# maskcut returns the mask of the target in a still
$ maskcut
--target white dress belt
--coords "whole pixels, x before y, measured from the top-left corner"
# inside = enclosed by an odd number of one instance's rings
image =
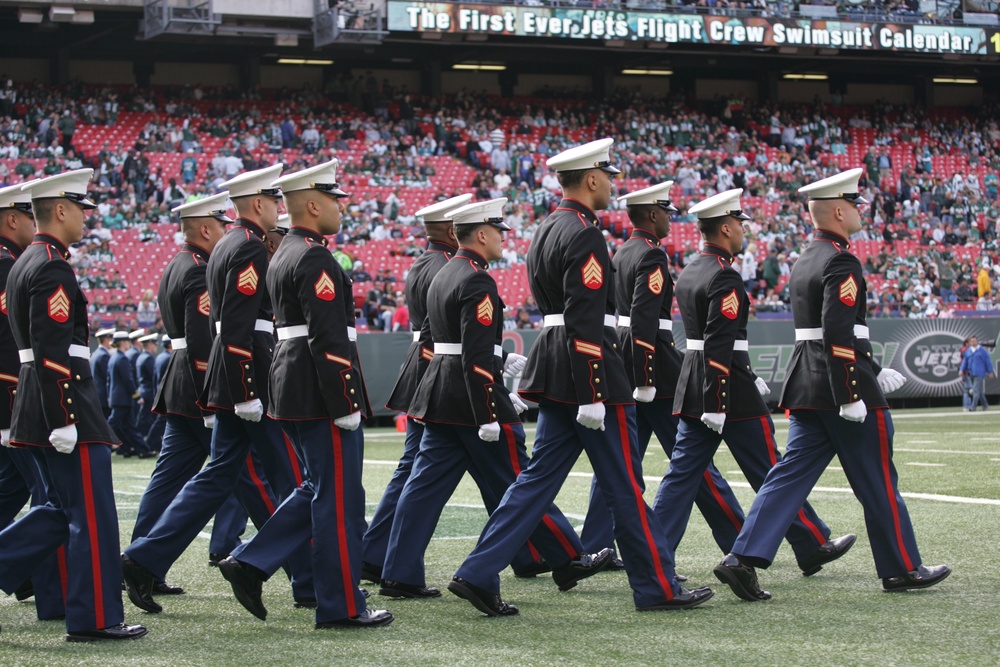
[[[542,323],[543,327],[565,326],[565,318],[563,314],[553,314],[551,315],[544,315]],[[606,315],[604,317],[604,326],[614,328],[617,323],[616,317],[613,315]]]
[[[277,328],[277,339],[281,341],[308,336],[308,326],[303,324]],[[355,327],[348,326],[347,331],[349,340],[353,342],[357,340],[357,331]]]
[[[823,340],[823,328],[797,328],[795,331],[795,341]],[[869,327],[864,325],[855,325],[853,330],[855,338],[868,339],[870,336]]]
[[[434,342],[434,354],[449,355],[462,355],[462,343],[440,343]],[[497,357],[502,357],[503,353],[503,348],[499,345],[494,345],[494,355]]]
[[[90,348],[88,346],[72,344],[68,349],[69,356],[89,360],[91,356]],[[18,350],[19,358],[21,363],[29,363],[35,360],[33,349],[28,348]]]
[[[420,338],[420,333],[422,333],[418,330],[413,332],[413,336],[412,338],[413,342],[419,342]]]
[[[257,331],[274,334],[274,325],[272,321],[263,319],[257,319],[253,328]],[[215,325],[216,335],[221,334],[221,321],[217,321]]]
[[[188,347],[186,338],[174,338],[170,339],[171,344],[173,351],[185,349]]]
[[[658,330],[672,331],[672,320],[660,318],[658,321]],[[631,327],[631,320],[630,316],[618,316],[617,325],[621,327]]]
[[[704,349],[705,343],[703,339],[687,339],[686,348],[689,351],[703,351]],[[746,340],[735,340],[733,346],[733,351],[749,351],[748,341]]]

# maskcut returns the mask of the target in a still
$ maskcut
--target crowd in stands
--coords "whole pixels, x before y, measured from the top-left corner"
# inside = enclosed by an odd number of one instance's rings
[[[62,88],[0,80],[0,183],[6,184],[82,166],[94,166],[98,202],[88,236],[72,254],[81,284],[91,292],[95,315],[134,317],[144,324],[155,317],[156,262],[136,264],[135,252],[169,258],[176,241],[169,208],[215,191],[219,183],[243,171],[283,161],[290,172],[338,156],[349,197],[345,223],[336,240],[337,258],[356,280],[356,300],[371,330],[406,330],[409,326],[403,294],[407,266],[423,251],[422,229],[413,212],[433,201],[471,190],[477,198],[508,197],[507,221],[514,230],[496,270],[512,328],[538,323],[539,314],[529,299],[523,264],[533,231],[559,199],[558,181],[544,166],[546,158],[570,146],[601,136],[614,136],[620,194],[668,179],[676,181],[671,195],[680,211],[665,247],[678,273],[700,246],[690,206],[713,193],[744,187],[743,207],[753,218],[749,244],[736,263],[760,316],[788,312],[787,276],[812,233],[807,208],[796,192],[801,185],[856,165],[865,167],[862,190],[871,203],[865,228],[851,240],[868,273],[869,301],[872,316],[945,317],[966,311],[1000,309],[998,229],[1000,222],[1000,132],[993,103],[974,110],[927,110],[883,104],[855,107],[823,104],[754,104],[736,96],[700,103],[674,96],[653,101],[628,90],[598,101],[577,92],[547,88],[531,98],[498,98],[469,92],[428,100],[366,75],[334,81],[329,90],[236,91],[198,86],[150,90],[73,84]],[[627,214],[615,203],[601,215],[611,253],[629,234]]]

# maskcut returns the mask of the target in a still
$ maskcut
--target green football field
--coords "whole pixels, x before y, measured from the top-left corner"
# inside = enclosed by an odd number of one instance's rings
[[[710,570],[722,556],[696,511],[677,555],[678,569],[695,585],[712,585],[717,596],[698,609],[684,612],[636,613],[624,573],[602,573],[561,594],[549,578],[515,579],[508,569],[501,575],[503,598],[521,607],[520,617],[489,619],[449,592],[433,600],[393,600],[374,595],[368,604],[391,610],[397,619],[390,627],[368,630],[313,630],[313,611],[293,608],[289,585],[280,572],[265,585],[268,622],[257,621],[236,602],[218,570],[207,566],[208,540],[205,532],[172,568],[168,581],[185,586],[187,595],[159,598],[165,612],[148,616],[126,602],[126,622],[147,624],[149,635],[137,641],[78,644],[64,643],[62,622],[35,622],[33,605],[0,598],[0,665],[144,665],[226,667],[233,665],[597,665],[1000,665],[1000,411],[969,414],[954,408],[895,412],[895,462],[925,563],[949,563],[955,573],[937,588],[901,594],[883,594],[872,561],[861,510],[835,460],[809,499],[836,535],[854,531],[859,537],[853,551],[812,578],[802,577],[786,544],[760,581],[775,597],[766,603],[744,603],[716,581]],[[467,477],[446,509],[426,558],[429,585],[444,587],[465,555],[471,550],[486,518],[477,490]],[[365,482],[370,516],[402,450],[402,435],[386,428],[366,431]],[[115,458],[114,472],[123,543],[127,540],[153,461]],[[566,482],[556,502],[579,529],[586,509],[591,467],[584,456]],[[753,494],[724,446],[715,460],[748,510]],[[654,441],[644,461],[648,500],[650,504],[667,460]],[[775,420],[780,445],[787,439],[787,420]]]

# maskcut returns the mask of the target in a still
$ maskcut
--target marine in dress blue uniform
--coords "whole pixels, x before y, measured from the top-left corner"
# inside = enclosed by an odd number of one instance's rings
[[[108,364],[111,356],[112,351],[110,347],[114,332],[112,328],[98,330],[95,334],[98,345],[91,356],[91,370],[101,403],[102,409],[106,418],[110,417]]]
[[[614,518],[615,535],[625,563],[636,609],[648,610],[692,607],[712,597],[711,589],[685,590],[675,581],[672,551],[651,511],[642,498],[641,467],[635,441],[635,410],[614,326],[613,275],[596,211],[609,206],[616,169],[610,162],[611,139],[603,139],[565,151],[547,161],[557,172],[565,195],[557,210],[539,227],[528,254],[528,274],[531,291],[544,315],[542,332],[530,351],[519,393],[539,404],[539,418],[531,462],[516,480],[490,518],[477,545],[456,574],[448,589],[492,617],[517,612],[499,597],[499,574],[537,525],[582,451],[588,454]]]
[[[434,354],[410,404],[410,416],[426,424],[412,473],[400,495],[388,547],[380,594],[397,597],[438,597],[438,588],[426,588],[423,557],[443,508],[467,470],[476,472],[475,478],[486,496],[501,498],[528,461],[519,414],[528,408],[517,396],[509,394],[501,378],[521,366],[524,358],[511,354],[504,359],[501,346],[504,308],[487,263],[501,257],[504,235],[503,209],[506,197],[466,205],[449,213],[461,246],[456,256],[439,271],[429,287],[422,336],[432,339]],[[531,535],[532,542],[553,569],[553,577],[561,591],[574,587],[579,580],[597,573],[611,560],[610,548],[595,556],[584,554],[580,540],[558,508],[552,504]]]
[[[685,529],[698,488],[721,441],[725,440],[751,487],[758,490],[770,468],[781,459],[773,435],[773,423],[763,397],[771,391],[752,371],[748,350],[747,333],[749,301],[739,273],[732,269],[733,253],[743,248],[743,221],[750,217],[740,211],[740,189],[722,192],[688,209],[699,217],[699,228],[705,240],[704,251],[685,267],[677,283],[676,294],[688,341],[674,400],[674,413],[679,416],[678,435],[669,469],[658,490],[655,508],[671,544],[678,544]],[[824,565],[844,554],[854,544],[855,535],[847,535],[831,542],[829,529],[807,502],[799,509],[787,535],[803,574],[812,575]]]
[[[769,473],[754,502],[732,552],[715,568],[715,575],[742,598],[751,601],[770,599],[770,594],[760,588],[755,569],[769,567],[785,530],[795,518],[795,509],[804,500],[836,454],[855,495],[863,505],[867,530],[876,566],[884,591],[898,591],[929,587],[943,580],[952,572],[947,565],[923,566],[907,510],[897,487],[897,473],[892,461],[893,426],[884,394],[899,388],[906,379],[893,369],[881,368],[873,357],[866,324],[866,286],[860,261],[849,250],[848,237],[861,229],[860,205],[868,203],[858,192],[859,167],[802,187],[799,192],[809,195],[810,214],[816,226],[815,237],[797,261],[789,280],[796,340],[780,405],[791,412],[786,456]]]
[[[279,191],[269,186],[282,168],[278,165],[245,173],[225,183],[240,215],[213,250],[205,272],[209,296],[209,327],[214,335],[198,404],[203,410],[214,411],[216,421],[212,433],[212,457],[208,465],[186,483],[146,536],[137,539],[126,549],[123,570],[130,601],[151,613],[162,609],[151,597],[154,579],[162,578],[234,490],[256,526],[263,526],[282,499],[295,487],[294,469],[281,440],[280,428],[264,415],[268,398],[267,385],[274,343],[271,306],[262,282],[266,279],[267,255],[264,243],[265,230],[274,227],[278,214]],[[297,550],[289,564],[294,598],[308,599],[313,597],[308,544]],[[244,470],[249,470],[256,491],[237,483]],[[263,472],[254,462],[251,452],[261,461]]]
[[[158,346],[157,342],[158,334],[154,333],[148,333],[137,340],[137,344],[141,349],[135,360],[136,371],[137,389],[142,400],[136,422],[136,428],[144,440],[150,456],[154,455],[159,451],[160,443],[151,439],[149,434],[154,418],[152,407],[156,392],[155,363],[155,357]]]
[[[185,242],[165,270],[160,282],[158,297],[168,343],[175,351],[161,356],[163,368],[157,391],[149,402],[153,412],[166,423],[161,453],[140,502],[131,538],[133,542],[149,533],[165,510],[191,478],[200,471],[211,452],[211,434],[215,416],[196,405],[203,383],[212,341],[209,323],[210,302],[205,276],[210,253],[225,232],[225,224],[232,221],[221,212],[228,195],[223,193],[174,208],[180,216]],[[244,486],[244,496],[260,496],[248,472],[240,477],[239,485]],[[153,594],[177,594],[183,592],[180,588],[156,581]]]
[[[365,499],[362,483],[363,437],[361,421],[371,413],[356,349],[351,281],[329,251],[325,236],[339,232],[346,196],[335,180],[339,161],[335,159],[275,181],[283,190],[292,225],[274,256],[266,282],[274,305],[278,339],[270,382],[270,415],[281,423],[305,466],[305,479],[255,537],[241,545],[218,565],[242,605],[259,618],[267,618],[261,599],[262,582],[272,573],[289,545],[308,545],[312,540],[316,598],[315,628],[372,627],[390,624],[394,616],[385,610],[368,609],[359,585]]]
[[[146,449],[145,442],[135,425],[133,411],[140,397],[134,372],[134,367],[127,354],[132,348],[132,340],[127,332],[119,331],[114,334],[113,347],[115,351],[111,356],[108,367],[109,397],[111,412],[108,422],[122,441],[120,452],[126,457],[134,455],[144,456]]]
[[[160,340],[163,349],[156,356],[154,362],[154,386],[158,388],[165,374],[171,355],[171,351],[172,347],[169,335],[162,334]],[[154,413],[153,423],[147,436],[148,441],[156,443],[156,449],[159,451],[162,447],[162,439],[166,424],[165,415]],[[150,402],[151,406],[155,401],[155,392],[154,394],[154,400]]]
[[[129,362],[132,372],[133,381],[138,391],[139,376],[138,359],[142,351],[139,339],[147,334],[143,327],[129,332],[130,347],[124,353]],[[149,407],[144,405],[145,401],[138,392],[131,406],[131,413],[133,425],[138,433],[143,435],[139,429],[140,421],[144,418],[142,413]],[[142,447],[133,448],[132,454],[141,455],[149,450],[144,437],[141,437]],[[129,452],[118,452],[124,454]]]
[[[667,457],[671,457],[676,437],[678,420],[672,409],[674,392],[681,366],[681,356],[674,347],[671,315],[674,287],[666,254],[659,243],[670,232],[670,214],[677,211],[669,199],[673,181],[667,181],[622,196],[617,199],[626,205],[633,230],[630,237],[615,254],[612,262],[615,273],[615,303],[619,314],[617,328],[629,381],[636,404],[639,459],[644,457],[651,436],[655,433]],[[717,542],[725,553],[729,551],[742,525],[743,513],[731,488],[711,461],[696,492],[695,502],[708,523]],[[585,548],[596,549],[613,546],[614,540],[612,518],[595,478],[592,486],[590,504],[581,535]]]
[[[0,448],[0,530],[8,526],[22,509],[30,497],[31,506],[44,505],[48,500],[45,484],[31,451],[10,447],[10,430],[13,405],[21,362],[7,316],[6,292],[8,275],[16,260],[33,240],[36,228],[31,206],[30,193],[22,190],[22,184],[0,189],[0,443],[6,446]],[[55,554],[44,559],[26,582],[15,591],[16,598],[20,601],[34,595],[37,617],[41,620],[62,618],[65,614],[63,591],[65,580],[65,549],[61,546]]]
[[[21,363],[13,409],[10,443],[31,450],[47,488],[53,489],[46,504],[37,506],[0,533],[0,589],[11,593],[44,560],[65,544],[67,576],[66,623],[69,641],[136,638],[147,634],[143,626],[124,624],[120,585],[121,567],[118,552],[118,528],[111,474],[110,447],[118,442],[104,417],[91,375],[87,303],[68,262],[68,245],[82,240],[87,210],[97,207],[85,195],[93,169],[81,169],[27,184],[39,230],[32,243],[9,271],[6,293],[8,318]]]

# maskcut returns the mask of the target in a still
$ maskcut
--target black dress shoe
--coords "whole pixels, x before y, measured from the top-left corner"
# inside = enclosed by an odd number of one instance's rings
[[[799,567],[802,571],[803,576],[810,576],[820,571],[824,565],[837,559],[847,553],[856,541],[856,535],[848,534],[831,541],[829,539],[810,556],[798,562]]]
[[[99,630],[78,632],[71,632],[66,635],[66,641],[71,642],[86,642],[106,640],[113,640],[134,639],[147,635],[148,629],[141,625],[127,625],[121,622],[120,624]]]
[[[643,607],[636,607],[637,611],[681,610],[695,607],[705,602],[713,597],[714,593],[710,588],[706,587],[691,590],[681,587],[676,595],[670,600],[660,603]]]
[[[514,569],[514,576],[520,578],[533,578],[541,574],[547,573],[552,571],[552,567],[543,559],[539,559],[539,560],[521,569]]]
[[[15,597],[18,602],[26,600],[34,596],[33,582],[30,578],[22,583],[14,592]]]
[[[625,565],[623,561],[620,557],[614,556],[608,564],[604,569],[606,571],[625,571]]]
[[[323,629],[339,627],[352,627],[359,628],[384,626],[390,624],[394,620],[394,616],[387,610],[366,610],[357,616],[336,621],[321,622],[315,624],[315,629]]]
[[[436,598],[441,596],[440,590],[435,587],[423,587],[390,580],[382,580],[379,595],[397,598]]]
[[[714,568],[713,572],[720,581],[728,585],[737,596],[748,601],[762,601],[772,598],[770,593],[761,589],[758,582],[755,570],[752,566],[741,563],[735,554],[729,554]]]
[[[365,598],[367,600],[371,595],[370,591],[364,588],[359,589]]]
[[[265,578],[256,568],[243,564],[230,556],[219,562],[218,566],[225,579],[230,583],[235,596],[244,608],[260,620],[266,620],[267,611],[262,601],[262,585]]]
[[[517,615],[519,611],[517,607],[503,602],[498,592],[494,594],[470,583],[459,577],[455,576],[448,586],[448,590],[457,596],[467,600],[480,611],[489,616],[493,617]]]
[[[595,554],[582,554],[576,559],[561,567],[554,569],[552,576],[560,591],[566,591],[575,587],[578,581],[594,575],[606,567],[614,556],[613,549],[605,548]]]
[[[293,608],[304,608],[313,609],[317,608],[317,600],[314,598],[305,598],[293,597]]]
[[[935,585],[949,576],[952,570],[948,565],[928,566],[920,565],[917,569],[902,575],[883,578],[883,591],[892,592],[926,588]]]
[[[159,450],[148,450],[150,451],[145,451],[138,454],[138,458],[143,459],[151,458],[155,458],[159,456]]]
[[[209,556],[208,565],[211,567],[217,567],[220,562],[230,555],[227,553],[210,553]]]
[[[123,554],[122,559],[122,574],[129,600],[139,608],[150,613],[158,613],[162,611],[162,607],[152,597],[155,580],[154,575],[140,564]]]
[[[675,580],[680,583],[684,583],[688,581],[687,577],[675,571]]]
[[[163,581],[154,583],[153,592],[154,595],[182,595],[186,593],[183,588],[179,586],[169,584]]]
[[[382,567],[378,565],[362,561],[361,566],[361,579],[372,583],[379,584],[382,578]]]

